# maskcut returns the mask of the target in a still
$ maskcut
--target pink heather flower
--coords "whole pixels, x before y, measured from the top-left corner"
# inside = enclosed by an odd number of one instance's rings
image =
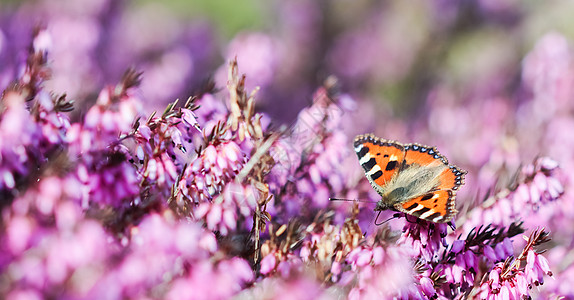
[[[188,128],[189,127],[199,128],[199,124],[197,121],[197,117],[192,110],[188,109],[183,109],[181,110],[182,114],[182,120]]]
[[[543,256],[539,254],[534,251],[529,251],[526,259],[527,263],[525,269],[526,278],[528,279],[528,282],[533,282],[536,286],[540,285],[544,283],[544,275],[553,276],[548,265],[548,261]]]
[[[225,261],[220,261],[215,268],[210,262],[205,262],[197,265],[193,268],[188,276],[174,280],[174,283],[167,293],[166,299],[223,299],[228,298],[239,292],[245,285],[253,279],[251,269],[245,260],[238,258],[232,258],[231,260]],[[216,286],[219,288],[212,288]]]
[[[26,108],[25,98],[15,93],[9,93],[3,96],[3,101],[5,108],[2,114],[2,119],[0,119],[0,130],[2,137],[0,140],[0,150],[2,153],[0,160],[2,167],[2,175],[0,178],[0,188],[5,189],[11,189],[15,187],[15,175],[27,175],[28,154],[26,148],[33,145],[38,127],[32,120],[30,115]]]
[[[116,95],[114,90],[121,87],[109,87],[102,90],[97,100],[97,105],[91,108],[86,115],[84,126],[86,130],[92,130],[103,136],[111,135],[107,138],[112,139],[117,137],[118,133],[125,132],[129,132],[134,121],[139,112],[139,106],[138,99],[132,95],[133,91],[125,91],[125,95]],[[116,99],[117,96],[121,99]],[[106,140],[101,141],[105,142]]]
[[[8,294],[6,299],[9,300],[39,300],[43,299],[42,295],[39,293],[31,289],[17,289],[13,290]]]
[[[424,294],[430,297],[452,297],[471,290],[475,284],[476,278],[481,278],[484,267],[488,268],[496,263],[501,262],[512,256],[513,252],[510,238],[522,232],[520,226],[514,224],[507,229],[502,228],[497,230],[490,226],[475,229],[464,239],[459,239],[452,240],[453,237],[446,234],[446,224],[430,224],[430,231],[427,222],[416,220],[411,223],[407,222],[405,232],[398,243],[402,244],[406,243],[411,250],[410,254],[416,262],[415,268],[416,272],[414,276],[419,283],[415,289],[406,289],[401,292],[410,297],[419,297]],[[432,228],[437,225],[444,226],[444,234],[435,235]],[[502,250],[498,256],[494,253],[493,246]],[[433,282],[433,291],[430,290],[429,279]],[[427,247],[431,247],[432,252],[425,252]],[[435,240],[434,246],[427,241]],[[510,246],[510,251],[505,250]]]
[[[17,284],[30,287],[38,293],[47,296],[52,289],[63,289],[65,282],[71,279],[75,272],[88,274],[95,271],[106,263],[107,251],[101,251],[100,247],[107,245],[107,236],[100,224],[94,221],[88,221],[84,220],[67,230],[59,232],[51,228],[37,228],[30,240],[31,251],[27,254],[13,253],[14,256],[5,270],[6,279],[13,285]],[[73,280],[68,288],[69,293],[76,293],[78,287]]]
[[[244,162],[244,158],[240,148],[234,141],[226,141],[215,145],[211,144],[206,147],[197,158],[194,159],[186,169],[179,183],[178,199],[192,202],[193,203],[200,203],[212,199],[223,191],[224,186],[234,178],[241,168]],[[244,192],[237,191],[241,194]]]
[[[268,299],[288,300],[305,299],[321,299],[331,297],[331,294],[324,290],[319,283],[309,274],[304,273],[298,276],[291,276],[286,278],[276,277],[262,279],[256,284],[242,291],[233,298],[243,300],[259,298]],[[335,293],[341,293],[341,291],[334,290]]]
[[[2,109],[0,113],[0,130],[2,134],[0,138],[0,196],[6,199],[10,199],[16,195],[17,185],[26,184],[26,180],[21,180],[30,172],[37,170],[39,164],[44,163],[51,153],[63,146],[65,130],[69,127],[69,120],[62,113],[71,109],[72,103],[66,100],[65,96],[56,97],[41,89],[45,81],[49,78],[50,72],[47,66],[47,58],[46,53],[50,46],[50,37],[44,28],[37,28],[34,34],[34,38],[28,54],[28,58],[22,68],[20,76],[15,81],[12,87],[2,94]]]
[[[335,52],[317,29],[322,13],[317,5],[306,3],[280,5],[281,37],[247,34],[236,39],[229,49],[257,49],[263,57],[238,58],[250,75],[246,79],[234,68],[229,79],[230,101],[220,101],[213,96],[222,85],[198,84],[216,66],[208,62],[217,56],[209,30],[190,31],[175,21],[141,31],[141,16],[163,19],[170,16],[148,6],[133,14],[107,0],[79,1],[67,6],[40,0],[32,5],[16,5],[17,12],[0,15],[0,87],[19,75],[0,100],[0,196],[2,207],[0,234],[0,299],[136,299],[256,298],[285,299],[350,298],[442,299],[471,298],[517,299],[532,297],[535,285],[539,297],[572,296],[574,267],[567,259],[571,242],[570,221],[574,215],[570,199],[573,139],[569,135],[572,124],[572,52],[567,39],[554,32],[542,38],[522,63],[522,82],[508,84],[519,73],[502,63],[468,83],[461,75],[456,90],[443,82],[416,90],[419,95],[429,94],[427,102],[415,105],[427,112],[417,120],[398,118],[387,103],[377,108],[358,102],[359,114],[353,114],[356,104],[349,96],[338,94],[331,79],[315,94],[312,105],[300,111],[294,124],[281,131],[268,126],[271,119],[258,108],[294,116],[311,88],[305,78],[316,77],[317,54],[327,53],[326,67],[344,75],[343,87],[360,92],[358,99],[368,99],[375,85],[385,95],[408,76],[423,40],[381,44],[366,33],[379,32],[387,42],[396,40],[396,21],[402,5],[374,9],[366,23],[390,25],[378,30],[363,26],[333,34]],[[367,127],[393,138],[406,137],[432,141],[454,162],[467,165],[474,175],[457,197],[459,230],[407,217],[402,233],[372,224],[374,217],[370,206],[349,213],[349,203],[331,204],[329,197],[372,200],[380,198],[363,177],[348,141],[355,131],[367,131]],[[128,72],[118,85],[105,87],[91,108],[85,95],[94,95],[102,80],[117,77],[119,69],[136,62],[146,70],[140,94],[138,73]],[[20,51],[27,19],[41,15],[48,28],[36,30],[25,63],[12,62]],[[142,101],[155,102],[177,96],[188,97],[190,90],[197,91],[197,101],[169,105],[163,112],[142,119]],[[552,229],[554,241],[541,251],[537,248],[548,240],[547,233],[537,230],[524,243],[520,238],[523,228],[516,220],[524,220],[525,227],[542,224]],[[347,51],[362,45],[371,56],[393,56],[390,70],[368,64],[364,57]],[[458,9],[450,10],[451,17],[434,18],[439,34],[451,32]],[[481,3],[480,18],[500,18],[506,7]],[[544,155],[520,169],[517,179],[508,184],[505,174],[513,172],[525,157]],[[475,193],[489,189],[495,192],[483,202],[469,203]],[[262,83],[263,92],[250,98],[244,86]],[[72,104],[62,93],[71,93],[80,110],[68,116]],[[420,11],[443,11],[441,2]],[[269,152],[262,146],[272,140]],[[554,276],[557,280],[545,281],[545,276]],[[369,3],[358,10],[372,8]]]
[[[32,233],[36,226],[36,223],[32,220],[26,217],[20,216],[16,216],[7,224],[9,225],[8,229],[6,233],[6,238],[7,246],[8,250],[17,255],[21,254],[25,250],[29,247],[29,244],[31,239]]]
[[[516,271],[510,279],[502,279],[500,278],[502,270],[502,263],[500,263],[488,274],[488,279],[480,285],[477,298],[482,299],[521,299],[529,296],[529,291],[521,286],[524,281],[525,275],[520,271]]]
[[[270,254],[266,256],[261,260],[261,268],[260,270],[261,274],[266,275],[276,268],[277,262],[276,264],[276,259],[274,254]]]
[[[481,285],[472,292],[471,295],[478,296],[482,299],[492,299],[497,298],[508,299],[512,298],[517,299],[530,297],[530,290],[534,285],[537,286],[544,284],[543,275],[553,276],[549,269],[546,260],[533,247],[548,241],[548,234],[541,230],[535,230],[527,240],[527,245],[515,259],[511,256],[503,262],[496,263],[493,268],[489,271],[488,276],[483,279]],[[521,264],[526,259],[526,265]]]
[[[148,179],[153,182],[157,183],[159,186],[163,186],[168,185],[174,182],[177,176],[177,169],[171,157],[169,157],[167,153],[161,153],[148,160],[146,168],[143,172],[143,177]]]
[[[134,132],[124,137],[128,138],[133,137],[136,143],[135,148],[131,146],[132,151],[136,153],[130,157],[129,161],[137,166],[139,170],[138,172],[148,184],[155,185],[159,187],[171,187],[175,182],[181,170],[181,161],[188,151],[187,149],[193,147],[191,144],[193,135],[198,132],[199,126],[195,120],[193,113],[189,108],[175,108],[177,102],[170,104],[161,117],[156,117],[155,114],[148,118],[146,124],[141,124],[139,119],[134,126]],[[185,106],[186,107],[193,105],[193,101],[188,101]],[[183,119],[187,117],[187,121]]]
[[[80,218],[81,210],[70,202],[63,200],[68,199],[78,199],[78,182],[74,180],[55,178],[57,177],[45,177],[36,184],[35,188],[29,189],[25,194],[20,197],[15,198],[9,210],[4,211],[3,223],[7,224],[7,229],[4,233],[6,240],[6,253],[10,253],[17,256],[22,254],[31,247],[34,247],[38,240],[44,233],[45,229],[43,228],[44,222],[41,220],[46,218],[55,222],[56,228],[59,232],[63,233],[74,230],[75,226],[81,221]]]
[[[340,96],[330,96],[328,86],[320,89],[315,93],[313,105],[301,111],[289,135],[278,140],[269,151],[276,163],[270,174],[270,189],[277,194],[275,203],[269,209],[270,213],[286,220],[293,216],[303,216],[312,220],[313,215],[302,215],[308,210],[301,210],[300,207],[308,207],[310,212],[326,208],[330,204],[328,199],[334,195],[343,195],[351,190],[350,186],[355,183],[348,174],[351,165],[355,167],[356,162],[350,154],[348,137],[338,130],[344,125],[343,114],[350,109],[342,105],[347,102],[354,103],[348,97]],[[348,205],[342,205],[337,217],[341,222],[348,211]]]
[[[199,98],[197,102],[200,106],[195,112],[198,122],[206,133],[212,132],[213,130],[219,122],[226,122],[229,112],[226,106],[224,101],[218,99],[212,94],[207,93],[203,95]]]
[[[480,224],[488,223],[506,226],[512,222],[519,219],[524,219],[530,222],[530,219],[537,220],[541,217],[552,217],[538,215],[539,207],[549,202],[558,200],[564,192],[564,190],[557,173],[559,169],[557,163],[546,157],[543,157],[536,160],[534,164],[523,167],[520,174],[522,178],[514,190],[504,190],[493,196],[485,201],[489,206],[473,210],[472,209],[468,215],[469,220],[463,223],[464,231],[469,232],[470,229]],[[536,218],[532,217],[526,218],[530,216],[537,216]]]
[[[434,255],[442,245],[446,243],[445,239],[447,232],[448,225],[428,222],[416,219],[418,220],[412,221],[407,220],[403,229],[403,233],[398,243],[407,245],[412,248],[418,256],[420,255],[428,261],[432,260]]]
[[[105,205],[109,205],[115,208],[129,205],[132,200],[139,192],[137,185],[138,179],[134,168],[125,162],[119,164],[111,161],[106,164],[98,165],[94,171],[90,174],[86,184],[89,190],[89,199],[95,203]]]
[[[421,289],[425,295],[429,298],[433,298],[436,297],[436,291],[434,287],[434,282],[430,279],[426,277],[421,277],[419,284],[420,284]]]
[[[97,104],[88,111],[85,117],[83,124],[75,124],[72,129],[68,132],[67,137],[71,150],[78,155],[83,154],[82,159],[91,164],[93,159],[89,153],[99,150],[103,150],[109,147],[109,145],[117,142],[120,134],[130,132],[135,119],[139,112],[138,105],[138,99],[134,97],[131,85],[135,84],[133,81],[137,82],[139,75],[133,71],[125,74],[124,82],[116,87],[110,87],[103,89],[98,97]]]
[[[408,252],[398,247],[393,247],[385,249],[386,254],[382,264],[376,265],[365,265],[361,267],[359,263],[366,255],[357,256],[355,261],[350,263],[358,267],[356,276],[358,280],[358,284],[352,288],[349,294],[349,299],[359,299],[376,297],[391,297],[404,292],[412,285],[414,278],[412,271],[412,266],[410,261],[403,258],[409,257]]]
[[[215,237],[211,232],[203,230],[199,224],[176,220],[167,212],[163,215],[152,214],[148,216],[137,226],[131,228],[129,240],[125,242],[124,250],[117,265],[110,265],[110,270],[102,275],[88,293],[91,298],[100,298],[106,295],[110,297],[141,297],[154,291],[159,286],[167,280],[174,283],[174,290],[170,291],[162,290],[156,297],[163,298],[193,285],[180,283],[188,281],[188,276],[200,276],[196,273],[204,274],[206,280],[210,278],[215,279],[208,274],[214,267],[209,259],[217,250]],[[245,262],[241,259],[240,262],[230,262],[223,271],[224,262],[219,262],[218,268],[221,272],[213,275],[228,278],[233,282],[227,282],[232,286],[229,290],[234,290],[238,282],[243,282],[251,280],[252,272],[246,272]]]
[[[342,269],[342,264],[336,261],[332,264],[330,271],[333,275],[333,280],[336,281],[339,279],[339,275],[341,274],[343,270]]]
[[[211,201],[203,202],[195,209],[194,218],[197,220],[203,219],[208,229],[216,231],[223,235],[227,235],[232,231],[236,229],[239,220],[249,216],[254,210],[257,204],[258,192],[251,186],[246,186],[235,183],[229,183],[224,189],[222,193]]]

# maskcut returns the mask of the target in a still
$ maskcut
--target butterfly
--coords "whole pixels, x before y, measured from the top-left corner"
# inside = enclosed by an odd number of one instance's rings
[[[435,147],[430,147],[417,144],[402,144],[398,142],[379,138],[371,134],[357,135],[354,141],[354,148],[367,177],[372,186],[382,197],[378,202],[374,211],[393,210],[405,213],[430,222],[443,223],[450,221],[456,215],[455,200],[457,190],[464,184],[464,177],[467,172],[453,165],[448,164],[447,159],[438,152]]]

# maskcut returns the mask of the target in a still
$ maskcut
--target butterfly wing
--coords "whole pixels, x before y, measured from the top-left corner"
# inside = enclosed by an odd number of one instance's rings
[[[464,183],[464,179],[467,171],[461,169],[453,165],[448,165],[448,169],[444,170],[439,177],[440,179],[440,184],[436,189],[443,190],[453,190],[455,193]]]
[[[405,150],[403,145],[399,143],[378,138],[370,134],[357,136],[354,141],[354,147],[360,163],[364,170],[367,178],[378,193],[382,195],[385,186],[399,171],[403,162],[405,154]]]
[[[396,210],[409,214],[421,219],[437,223],[442,223],[450,221],[456,215],[457,211],[455,207],[455,192],[451,190],[434,190],[436,191],[431,191],[424,195],[412,199],[406,202],[395,205]]]
[[[407,165],[416,164],[423,166],[429,166],[441,164],[448,165],[448,162],[445,157],[441,155],[435,147],[430,147],[418,144],[408,144],[404,146],[405,150],[405,162]]]
[[[444,190],[448,189],[456,191],[464,184],[464,177],[467,172],[453,165],[449,164],[447,158],[441,155],[435,147],[430,147],[417,144],[408,144],[404,146],[405,150],[405,165],[417,164],[423,166],[433,166],[443,164],[446,168],[441,173],[439,177],[440,181],[436,188],[438,190]]]
[[[404,202],[396,204],[395,209],[428,221],[442,223],[450,221],[456,214],[455,202],[456,192],[464,182],[465,171],[453,165],[449,165],[447,159],[438,152],[435,147],[430,147],[417,144],[409,144],[404,146],[405,150],[405,166],[415,164],[426,167],[443,166],[445,167],[438,175],[437,185],[426,193]]]

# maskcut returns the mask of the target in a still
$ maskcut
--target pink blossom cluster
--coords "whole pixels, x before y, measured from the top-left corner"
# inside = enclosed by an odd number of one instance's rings
[[[452,61],[456,79],[431,77],[432,57],[458,57],[455,51],[445,56],[426,36],[436,36],[438,41],[457,35],[462,21],[493,22],[503,27],[520,18],[515,2],[467,1],[476,10],[437,1],[414,10],[398,2],[379,5],[358,2],[352,11],[364,13],[365,22],[355,28],[336,27],[328,16],[346,23],[345,8],[329,3],[329,16],[320,4],[307,0],[277,4],[278,33],[246,32],[235,36],[219,57],[213,27],[203,22],[182,25],[161,8],[148,3],[131,11],[123,1],[38,1],[17,6],[12,15],[0,11],[0,186],[0,299],[11,299],[485,299],[569,298],[574,296],[574,263],[569,259],[574,241],[573,177],[568,173],[574,166],[572,128],[574,124],[574,51],[567,36],[554,32],[540,38],[516,66],[504,59],[509,53],[490,49],[498,60],[471,73]],[[365,178],[351,146],[352,136],[370,131],[389,139],[436,145],[451,162],[468,171],[467,182],[457,194],[457,216],[447,224],[436,224],[397,212],[381,212],[381,220],[393,216],[382,225],[375,225],[374,203],[382,199]],[[46,21],[33,28],[29,20],[38,17]],[[344,198],[361,202],[334,202],[329,198]],[[421,26],[409,26],[405,20],[419,20]],[[326,72],[335,76],[316,77]]]

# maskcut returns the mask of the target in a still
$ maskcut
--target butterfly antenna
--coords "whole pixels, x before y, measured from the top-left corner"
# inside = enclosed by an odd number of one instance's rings
[[[379,211],[375,220],[375,225],[378,226],[379,226],[391,220],[399,217],[399,214],[395,214],[391,217],[384,221],[380,223],[377,223],[377,219],[378,220],[380,215],[382,211]]]
[[[375,219],[375,222],[374,222],[376,226],[378,226],[383,224],[387,221],[385,221],[381,223],[377,223],[377,221],[381,213],[381,211],[379,211]]]
[[[329,201],[348,201],[353,202],[370,203],[376,203],[376,201],[365,200],[353,199],[335,198],[331,197],[330,196]]]

